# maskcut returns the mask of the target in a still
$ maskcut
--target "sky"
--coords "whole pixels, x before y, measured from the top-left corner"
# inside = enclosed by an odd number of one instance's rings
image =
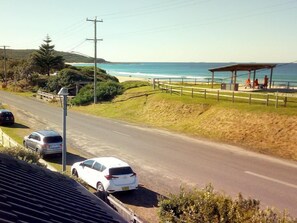
[[[297,0],[143,0],[8,0],[0,0],[0,47],[4,45],[9,46],[9,49],[38,49],[47,35],[51,38],[56,50],[94,56],[94,41],[85,40],[94,38],[94,22],[86,21],[86,18],[104,20],[97,23],[97,38],[104,41],[98,41],[97,57],[113,62],[269,62],[284,63],[297,61]]]

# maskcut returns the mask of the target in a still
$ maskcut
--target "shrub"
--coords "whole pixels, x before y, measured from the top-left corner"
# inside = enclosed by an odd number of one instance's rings
[[[159,212],[160,222],[167,222],[180,223],[185,222],[189,223],[222,222],[232,222],[236,223],[249,222],[282,222],[284,223],[297,221],[293,219],[286,214],[270,208],[263,210],[260,209],[260,201],[249,198],[245,200],[240,193],[234,201],[232,198],[221,193],[215,192],[212,186],[209,185],[201,190],[196,189],[188,191],[182,188],[180,193],[176,195],[170,194],[169,198],[166,198],[159,201]]]
[[[8,148],[4,147],[6,148],[1,148],[1,153],[3,153],[11,156],[20,160],[23,160],[31,164],[35,164],[39,166],[43,166],[44,168],[44,164],[40,163],[39,160],[40,158],[38,154],[34,152],[20,147],[16,147]]]
[[[111,100],[117,95],[121,94],[123,90],[122,91],[122,87],[119,83],[111,81],[107,81],[109,82],[99,82],[96,86],[96,92],[97,100],[98,102],[103,101],[107,101]],[[71,103],[75,105],[82,105],[90,103],[93,101],[93,86],[91,85],[85,85],[79,92],[76,96],[76,97],[71,100]]]
[[[75,88],[75,82],[82,81],[91,81],[91,79],[86,76],[83,75],[78,71],[74,69],[68,68],[66,68],[62,70],[55,76],[51,76],[48,81],[45,89],[50,92],[57,92],[63,87],[71,88]]]

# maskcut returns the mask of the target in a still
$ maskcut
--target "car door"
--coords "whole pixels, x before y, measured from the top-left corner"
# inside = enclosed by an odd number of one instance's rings
[[[82,163],[81,163],[80,167],[81,166],[80,170],[78,174],[80,178],[84,180],[84,181],[90,185],[91,185],[89,181],[91,181],[88,179],[90,179],[89,175],[91,172],[94,161],[95,160],[87,160]]]
[[[99,162],[95,161],[91,169],[90,170],[88,177],[88,181],[89,181],[91,186],[96,189],[98,181],[99,182],[102,182],[102,177],[101,166],[102,166]]]
[[[35,151],[36,147],[36,143],[38,139],[38,135],[34,133],[33,133],[29,135],[27,141],[26,139],[26,143],[27,147]]]

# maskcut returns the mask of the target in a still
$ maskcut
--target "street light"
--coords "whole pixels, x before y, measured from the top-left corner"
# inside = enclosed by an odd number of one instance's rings
[[[68,89],[64,87],[63,88],[62,87],[58,93],[58,94],[61,98],[63,96],[63,130],[63,139],[62,156],[62,172],[65,172],[66,170],[66,156],[67,152],[66,147],[66,125],[67,107],[67,103]]]

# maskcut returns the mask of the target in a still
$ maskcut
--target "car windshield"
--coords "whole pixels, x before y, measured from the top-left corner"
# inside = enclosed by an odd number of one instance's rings
[[[110,175],[119,175],[132,174],[133,172],[131,168],[132,167],[121,167],[117,168],[113,168],[109,169],[109,171]]]
[[[57,143],[62,142],[62,137],[60,136],[54,136],[50,137],[45,137],[44,139],[44,143]]]

